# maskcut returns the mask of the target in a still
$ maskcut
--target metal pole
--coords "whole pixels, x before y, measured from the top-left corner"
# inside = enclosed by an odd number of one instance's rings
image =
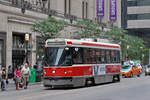
[[[28,63],[28,41],[26,41],[26,63]]]

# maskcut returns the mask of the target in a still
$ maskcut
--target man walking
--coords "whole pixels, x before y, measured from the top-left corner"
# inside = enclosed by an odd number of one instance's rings
[[[28,89],[27,88],[29,81],[30,71],[29,67],[27,63],[25,63],[21,71],[23,77],[24,83],[24,89]]]

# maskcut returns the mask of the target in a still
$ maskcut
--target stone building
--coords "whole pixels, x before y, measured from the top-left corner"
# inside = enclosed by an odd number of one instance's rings
[[[11,65],[14,67],[19,64],[23,63],[26,59],[28,61],[30,65],[32,65],[36,63],[38,57],[34,51],[39,50],[40,50],[41,44],[40,45],[38,34],[31,31],[31,28],[33,24],[37,22],[45,19],[52,15],[53,16],[64,19],[70,20],[77,20],[88,19],[97,22],[101,24],[105,24],[106,27],[110,25],[118,26],[121,27],[121,0],[70,0],[0,0],[0,67],[5,66]],[[111,12],[112,14],[116,14],[114,18],[115,18],[115,21],[110,20],[110,4],[111,6]],[[98,9],[104,11],[102,16],[98,16],[98,12],[97,14]],[[28,42],[25,39],[25,34],[29,34],[30,38]],[[102,9],[98,8],[98,6],[102,8],[104,9]],[[104,2],[103,6],[101,3]]]

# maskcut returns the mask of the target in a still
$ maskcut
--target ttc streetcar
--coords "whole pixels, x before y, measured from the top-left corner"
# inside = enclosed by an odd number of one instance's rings
[[[43,67],[44,79],[43,83],[45,87],[78,87],[88,85],[93,85],[103,83],[116,81],[120,81],[121,68],[120,57],[120,46],[117,44],[106,43],[96,42],[92,42],[79,40],[61,39],[48,39],[45,44],[45,55],[43,61]]]

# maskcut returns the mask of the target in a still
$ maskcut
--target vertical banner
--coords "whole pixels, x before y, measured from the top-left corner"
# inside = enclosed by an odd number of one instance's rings
[[[114,22],[115,21],[117,20],[117,0],[110,0],[110,21]]]
[[[103,18],[104,16],[104,0],[97,0],[97,17],[99,18]]]

